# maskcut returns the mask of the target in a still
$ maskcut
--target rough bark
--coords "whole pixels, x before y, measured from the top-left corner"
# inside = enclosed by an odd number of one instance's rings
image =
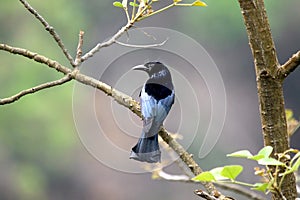
[[[279,153],[286,151],[289,147],[286,119],[285,115],[282,79],[278,75],[278,70],[280,66],[276,55],[276,51],[272,37],[270,28],[263,0],[238,0],[240,5],[249,40],[249,44],[253,55],[256,73],[256,77],[260,111],[263,139],[264,137],[264,144],[274,147],[273,155],[274,157]],[[296,199],[296,191],[295,178],[292,173],[285,178],[280,190],[281,194],[287,199]],[[282,196],[276,192],[272,192],[272,199],[282,199]],[[271,170],[275,169],[270,166]]]

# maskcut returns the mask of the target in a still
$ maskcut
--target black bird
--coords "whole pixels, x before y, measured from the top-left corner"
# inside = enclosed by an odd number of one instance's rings
[[[141,136],[138,141],[138,142],[132,149],[130,156],[131,159],[134,159],[139,161],[153,163],[160,162],[161,158],[161,153],[159,148],[158,139],[158,133],[162,124],[169,112],[174,102],[175,95],[170,72],[165,65],[159,62],[149,62],[144,65],[139,65],[133,68],[133,70],[141,70],[147,72],[150,78],[146,82],[143,87],[140,93],[140,97],[141,111],[143,118],[143,127]]]

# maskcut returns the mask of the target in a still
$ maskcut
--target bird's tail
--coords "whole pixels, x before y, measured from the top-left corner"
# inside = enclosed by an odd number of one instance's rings
[[[161,160],[161,153],[159,148],[158,139],[158,134],[155,134],[155,135],[148,137],[141,137],[138,142],[132,149],[130,156],[130,159],[132,159],[144,162],[153,163],[160,162]],[[141,135],[144,136],[144,134]]]

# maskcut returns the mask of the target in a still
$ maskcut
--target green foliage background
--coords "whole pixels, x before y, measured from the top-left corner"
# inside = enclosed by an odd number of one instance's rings
[[[149,175],[136,177],[132,175],[121,175],[100,165],[84,150],[77,136],[72,116],[72,82],[64,85],[27,96],[12,104],[0,107],[0,199],[101,199],[136,199],[144,194],[143,199],[149,199],[158,198],[162,196],[166,199],[195,198],[191,191],[193,186],[186,186],[181,184],[167,183],[149,180]],[[242,86],[249,83],[253,102],[257,101],[256,97],[255,84],[250,53],[247,47],[247,39],[237,1],[219,1],[207,0],[208,8],[175,8],[139,23],[139,26],[160,26],[178,30],[200,41],[210,52],[221,67],[221,71],[224,77],[229,100],[242,93],[236,94],[231,92],[240,82]],[[77,43],[79,30],[86,31],[84,51],[115,33],[125,22],[125,15],[112,6],[112,1],[81,0],[56,0],[48,1],[30,0],[29,3],[40,12],[49,23],[57,30],[70,52],[74,55]],[[59,61],[68,66],[68,62],[64,57],[57,45],[40,24],[17,0],[2,0],[0,4],[0,42],[28,49]],[[0,52],[0,99],[12,95],[19,91],[47,81],[58,79],[62,76],[51,69],[19,56],[11,55],[6,52]],[[292,0],[288,2],[266,0],[271,25],[276,42],[278,40],[279,52],[283,61],[296,50],[300,47],[299,37],[290,42],[290,33],[295,37],[299,36],[298,22],[300,17],[298,10],[300,3],[296,0]],[[219,146],[206,160],[206,166],[217,166],[222,160],[216,161],[216,156],[222,157],[224,151],[231,152],[237,150],[237,146],[254,148],[251,143],[244,145],[236,144],[231,147],[220,142]],[[258,120],[249,123],[259,132],[259,121],[257,113],[256,103],[249,103],[256,109],[254,113],[248,113]],[[229,114],[234,122],[235,113],[231,113],[232,100],[229,104]],[[180,188],[181,194],[169,194],[175,188]],[[236,62],[226,60],[226,54],[231,58],[236,58]],[[230,130],[230,118],[225,126],[225,130]],[[287,101],[291,108],[296,105],[293,101]],[[292,78],[288,84],[296,84],[296,80]],[[226,142],[226,136],[219,140]],[[285,43],[290,45],[285,49]],[[299,95],[294,97],[299,99]],[[259,134],[252,142],[256,140]]]

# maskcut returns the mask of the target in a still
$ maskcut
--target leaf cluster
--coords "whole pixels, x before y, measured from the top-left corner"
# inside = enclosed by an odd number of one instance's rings
[[[236,179],[243,170],[243,166],[239,165],[229,165],[212,169],[210,171],[206,171],[193,178],[194,181],[209,182],[233,183],[242,185],[250,187],[251,189],[268,193],[270,191],[279,191],[279,189],[285,176],[298,170],[300,165],[300,154],[299,150],[294,149],[290,149],[282,154],[276,155],[277,159],[271,157],[273,150],[272,146],[266,146],[260,150],[257,154],[253,155],[247,150],[241,150],[227,155],[228,157],[232,157],[243,158],[255,161],[260,165],[266,167],[262,169],[258,167],[255,168],[255,175],[262,177],[263,182],[254,183],[254,184],[243,182],[237,181]],[[268,166],[276,166],[275,170],[273,173]],[[291,160],[289,153],[295,153],[295,155]]]
[[[128,0],[122,0],[122,2],[118,1],[113,2],[113,6],[121,8],[124,10],[127,17],[128,22],[133,23],[137,21],[139,21],[146,18],[164,11],[170,8],[175,6],[188,7],[195,6],[199,6],[204,7],[202,6],[207,6],[205,3],[199,0],[195,0],[194,2],[190,3],[182,3],[182,0],[174,0],[168,5],[163,7],[156,10],[154,10],[152,5],[155,3],[159,2],[159,0],[135,0],[131,1],[128,3]],[[131,14],[129,13],[129,9],[128,5],[131,7]]]

